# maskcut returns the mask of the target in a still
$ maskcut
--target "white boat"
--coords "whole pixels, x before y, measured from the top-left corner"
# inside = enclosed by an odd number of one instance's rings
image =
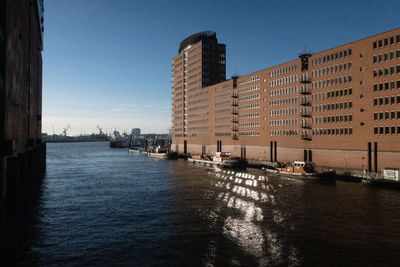
[[[168,158],[168,153],[156,153],[148,152],[147,155],[151,157],[158,158]]]
[[[212,166],[228,167],[233,168],[244,168],[246,165],[246,161],[243,160],[239,158],[231,158],[231,153],[229,152],[216,152],[216,154],[214,157],[200,156],[195,156],[188,158],[188,162],[197,163]]]
[[[155,149],[147,152],[147,155],[151,157],[158,158],[168,158],[168,151],[167,149],[163,149],[159,146],[158,145]]]
[[[135,147],[133,148],[129,148],[129,152],[136,153],[142,153],[142,151],[146,152],[144,148],[139,148]]]

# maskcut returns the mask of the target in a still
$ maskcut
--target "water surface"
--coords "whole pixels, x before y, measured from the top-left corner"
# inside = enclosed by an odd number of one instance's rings
[[[298,180],[267,174],[259,170],[232,171],[193,165],[181,160],[174,161],[149,158],[143,154],[129,153],[125,150],[108,148],[107,143],[60,143],[48,144],[47,171],[40,200],[37,207],[36,218],[29,233],[27,250],[20,262],[29,265],[104,265],[166,266],[170,265],[207,266],[244,265],[249,266],[264,265],[347,265],[398,265],[400,252],[400,192],[371,187],[356,183],[344,182],[329,183],[316,180]]]

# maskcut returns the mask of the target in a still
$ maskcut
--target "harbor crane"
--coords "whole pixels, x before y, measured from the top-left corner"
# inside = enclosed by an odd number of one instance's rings
[[[99,135],[103,135],[104,134],[102,130],[103,130],[101,126],[99,125],[97,125],[96,129],[100,130],[99,131]]]
[[[66,128],[63,128],[63,133],[62,134],[63,136],[67,136],[67,132],[69,128],[70,130],[71,126],[69,125],[67,125]]]

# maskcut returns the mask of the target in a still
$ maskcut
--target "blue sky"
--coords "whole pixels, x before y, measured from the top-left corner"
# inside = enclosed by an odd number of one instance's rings
[[[294,59],[305,44],[313,51],[317,52],[395,28],[400,26],[400,1],[333,1],[329,0],[319,1],[179,1],[89,0],[45,0],[45,24],[43,62],[43,132],[52,133],[52,126],[57,134],[67,125],[72,125],[69,134],[94,133],[98,124],[108,131],[116,129],[123,131],[138,127],[144,132],[167,133],[171,123],[171,59],[177,54],[180,41],[192,34],[206,30],[216,31],[219,42],[225,43],[227,48],[227,78],[234,74],[246,74]]]

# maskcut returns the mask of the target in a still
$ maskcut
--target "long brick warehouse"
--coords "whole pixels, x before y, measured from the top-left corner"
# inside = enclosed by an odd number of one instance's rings
[[[392,30],[314,54],[306,51],[293,60],[249,74],[225,80],[225,66],[226,62],[225,45],[219,44],[215,32],[203,32],[190,36],[181,42],[178,55],[172,59],[172,98],[173,150],[184,154],[213,154],[218,151],[231,152],[233,156],[256,160],[284,162],[298,160],[312,161],[318,166],[358,169],[379,172],[384,168],[400,168],[400,28]]]

